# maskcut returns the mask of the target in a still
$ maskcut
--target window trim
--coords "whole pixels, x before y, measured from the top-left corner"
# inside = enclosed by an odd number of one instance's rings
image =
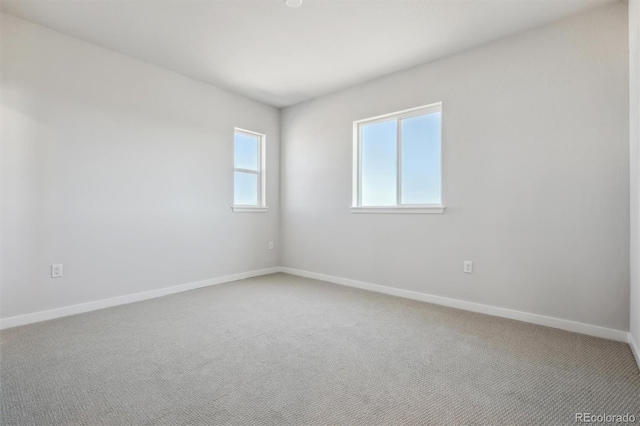
[[[442,202],[443,197],[442,184],[442,135],[441,137],[440,174],[441,178],[440,188],[441,204],[401,204],[402,190],[402,129],[400,125],[396,124],[397,136],[397,157],[396,202],[396,206],[362,206],[362,155],[361,126],[395,120],[397,124],[401,120],[431,113],[442,112],[442,102],[436,103],[359,120],[353,122],[353,152],[352,183],[352,200],[351,213],[358,213],[443,213],[445,208]]]
[[[266,135],[252,131],[235,127],[234,130],[234,145],[233,168],[233,173],[238,172],[258,175],[258,205],[235,205],[235,180],[233,186],[233,203],[231,208],[233,212],[240,213],[265,213],[269,210],[266,204]],[[258,160],[259,170],[253,170],[235,167],[235,134],[239,134],[251,137],[258,137]]]

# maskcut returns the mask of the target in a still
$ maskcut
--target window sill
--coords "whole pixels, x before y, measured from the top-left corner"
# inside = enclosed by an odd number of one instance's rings
[[[443,214],[446,207],[438,205],[430,205],[432,206],[412,207],[401,207],[397,206],[387,207],[369,207],[357,206],[351,207],[351,212],[359,214],[430,214]]]
[[[232,206],[231,208],[233,212],[238,213],[265,213],[269,210],[268,209],[267,207],[261,207],[241,206]]]

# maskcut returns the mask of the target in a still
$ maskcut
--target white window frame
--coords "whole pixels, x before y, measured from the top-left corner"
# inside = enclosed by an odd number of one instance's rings
[[[234,203],[232,207],[232,211],[238,213],[265,213],[269,210],[266,204],[266,135],[259,133],[235,127],[234,130],[234,145],[233,172],[235,177],[235,172],[254,174],[258,176],[258,205],[235,205],[235,178],[233,190]],[[258,170],[253,170],[235,167],[235,134],[240,134],[258,138]]]
[[[353,180],[351,213],[402,213],[415,214],[444,213],[445,208],[442,202],[443,197],[442,188],[442,134],[441,137],[441,156],[440,161],[441,185],[440,190],[441,204],[402,204],[402,128],[399,124],[399,120],[432,113],[442,112],[442,102],[431,104],[361,120],[355,121],[353,125]],[[397,136],[397,173],[396,206],[362,206],[362,152],[361,129],[363,125],[367,125],[396,120]]]

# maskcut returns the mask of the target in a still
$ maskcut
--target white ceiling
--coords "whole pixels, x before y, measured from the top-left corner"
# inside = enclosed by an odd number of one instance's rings
[[[447,55],[523,30],[532,28],[590,8],[618,0],[305,0],[300,8],[288,8],[282,0],[4,0],[1,7],[4,12],[220,87],[225,88],[278,107],[287,106]]]

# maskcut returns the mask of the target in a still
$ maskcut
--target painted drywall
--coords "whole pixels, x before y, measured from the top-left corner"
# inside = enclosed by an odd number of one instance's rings
[[[628,4],[629,18],[629,61],[630,79],[629,105],[630,139],[630,196],[631,238],[630,245],[631,253],[630,258],[631,278],[630,301],[630,331],[636,346],[636,351],[640,350],[640,323],[640,80],[640,0],[629,0]]]
[[[5,318],[277,266],[279,262],[277,250],[268,251],[268,243],[279,235],[279,111],[277,109],[4,14],[2,18],[2,254],[1,317]],[[233,213],[233,134],[235,126],[267,134],[267,193],[268,213]],[[64,277],[50,279],[50,264],[64,264]]]
[[[281,264],[286,267],[626,331],[629,326],[629,213],[627,5],[616,3],[431,63],[283,110],[281,122],[282,144]],[[443,102],[443,194],[445,214],[406,215],[350,213],[352,166],[352,121],[440,101]],[[474,274],[463,274],[463,260],[474,260]]]

